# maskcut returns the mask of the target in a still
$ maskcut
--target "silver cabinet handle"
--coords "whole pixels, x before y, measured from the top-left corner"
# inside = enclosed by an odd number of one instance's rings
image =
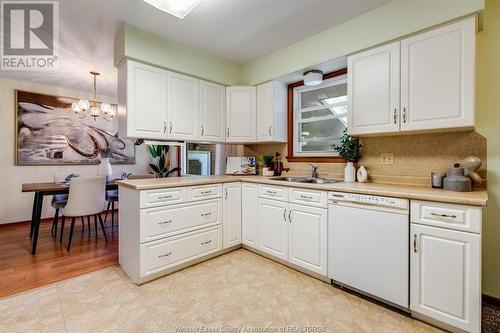
[[[227,135],[228,139],[230,135],[229,132],[230,134],[229,130],[230,131],[228,127],[226,133],[227,131]]]
[[[166,196],[161,196],[157,198],[159,199],[167,199],[172,197],[172,195],[164,195]]]
[[[163,132],[166,133],[166,128],[167,126],[165,121],[164,120]]]
[[[430,213],[430,215],[443,218],[450,218],[454,219],[458,217],[455,215],[440,214],[436,213]]]
[[[276,195],[277,193],[278,192],[267,190],[266,191],[267,194]]]
[[[169,132],[171,135],[172,131],[172,122],[169,122]]]
[[[404,107],[403,110],[403,123],[406,123],[407,121],[407,114],[406,107]]]
[[[413,246],[414,252],[415,253],[417,253],[417,234],[414,234]]]
[[[204,134],[204,127],[202,124],[201,129],[201,136],[205,135]]]
[[[310,200],[314,198],[310,196],[300,195],[300,198],[308,200]]]
[[[212,214],[212,212],[207,212],[209,213],[202,213],[201,216],[203,217],[208,216]]]
[[[206,245],[211,243],[213,241],[211,240],[207,240],[209,241],[201,242],[201,245]]]
[[[271,130],[272,128],[272,126],[269,126],[269,130],[268,133],[269,131],[269,136],[273,135],[272,134]]]
[[[285,221],[286,223],[286,208],[283,212],[284,223]]]
[[[159,222],[158,224],[160,225],[164,225],[172,223],[172,220],[168,220],[168,221]]]
[[[393,115],[394,124],[397,124],[397,110],[395,107]]]
[[[228,192],[226,187],[224,190],[225,190],[225,198],[227,201],[228,196]]]
[[[210,191],[201,191],[200,193],[203,195],[208,194],[212,194],[212,193],[211,189]]]
[[[290,209],[288,216],[289,222],[292,223],[291,216],[292,210]]]
[[[158,258],[164,258],[169,256],[173,253],[171,252],[167,252],[169,253],[163,254],[158,256]]]

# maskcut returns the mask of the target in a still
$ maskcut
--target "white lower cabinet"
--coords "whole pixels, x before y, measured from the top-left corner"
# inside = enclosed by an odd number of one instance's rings
[[[258,227],[259,231],[258,246],[260,250],[281,259],[288,260],[288,222],[286,214],[289,203],[260,198],[258,202]]]
[[[437,226],[422,225],[420,220],[412,220],[410,239],[410,306],[413,315],[436,321],[444,325],[445,329],[453,329],[457,328],[464,331],[477,333],[481,331],[481,234],[448,229],[440,227],[441,221],[436,222]],[[422,202],[412,202],[412,210],[417,204],[421,206]],[[431,221],[425,221],[427,225]]]
[[[234,183],[228,183],[223,185],[223,248],[227,248],[236,245],[241,244],[241,182],[236,182]]]
[[[251,247],[257,248],[258,244],[258,184],[250,183],[245,183],[244,181],[241,185],[241,198],[242,212],[241,216],[242,232],[242,244],[247,245]]]
[[[317,208],[294,204],[289,204],[289,231],[288,235],[289,241],[289,262],[305,268],[316,273],[326,276],[328,272],[327,265],[327,229],[328,221],[326,209]]]
[[[328,271],[327,264],[327,255],[328,251],[327,240],[328,213],[325,201],[325,208],[314,207],[317,203],[294,204],[282,199],[289,197],[293,200],[289,193],[293,188],[275,186],[271,189],[277,193],[283,194],[276,198],[270,199],[268,194],[269,186],[260,184],[258,191],[255,186],[243,184],[243,205],[243,244],[249,246],[312,272],[327,276]],[[320,191],[301,189],[304,196],[310,197]],[[253,216],[256,207],[257,213],[257,225],[252,224]],[[254,239],[255,232],[258,232],[257,244]],[[260,194],[255,205],[256,192]],[[249,214],[248,218],[245,217],[245,211]]]

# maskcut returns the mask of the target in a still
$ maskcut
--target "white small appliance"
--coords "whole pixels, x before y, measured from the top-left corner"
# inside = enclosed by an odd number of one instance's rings
[[[329,276],[335,283],[365,294],[407,311],[409,310],[409,201],[404,199],[349,193],[329,192],[328,196],[329,202],[328,248],[329,266]]]

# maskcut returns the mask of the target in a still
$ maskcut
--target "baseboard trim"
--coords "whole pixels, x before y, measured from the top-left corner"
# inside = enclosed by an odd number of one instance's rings
[[[500,307],[500,298],[497,298],[497,297],[485,294],[482,294],[482,301],[485,303],[496,306]]]

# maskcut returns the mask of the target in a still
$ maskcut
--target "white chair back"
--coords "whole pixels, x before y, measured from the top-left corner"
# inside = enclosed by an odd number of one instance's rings
[[[94,215],[103,212],[105,209],[105,199],[106,177],[102,176],[92,176],[88,177],[76,177],[71,179],[69,191],[68,201],[62,213],[64,216],[71,217]]]

